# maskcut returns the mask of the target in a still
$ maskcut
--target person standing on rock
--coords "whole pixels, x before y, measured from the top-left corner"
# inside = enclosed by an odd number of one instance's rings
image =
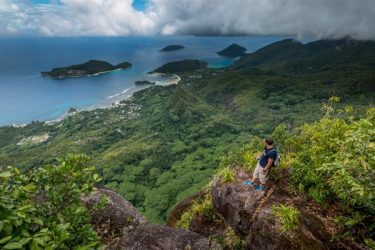
[[[264,140],[264,144],[265,144],[264,150],[261,155],[257,158],[258,162],[255,169],[253,173],[253,178],[250,182],[250,180],[244,182],[245,185],[249,185],[257,187],[256,188],[256,190],[261,191],[265,189],[265,185],[268,179],[269,174],[270,170],[274,163],[274,162],[277,158],[277,153],[278,155],[276,148],[274,147],[274,143],[273,138],[269,137]],[[259,186],[255,186],[255,182],[258,178],[260,184]]]

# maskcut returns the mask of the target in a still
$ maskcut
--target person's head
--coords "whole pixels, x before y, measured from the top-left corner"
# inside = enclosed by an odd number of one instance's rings
[[[264,142],[267,147],[272,147],[274,143],[273,139],[271,138],[273,137],[268,137],[266,138],[265,138]]]

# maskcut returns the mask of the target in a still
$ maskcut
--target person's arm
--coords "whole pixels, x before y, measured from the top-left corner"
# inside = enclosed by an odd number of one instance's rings
[[[263,172],[267,172],[271,167],[274,161],[271,157],[268,159],[267,165],[264,167]]]

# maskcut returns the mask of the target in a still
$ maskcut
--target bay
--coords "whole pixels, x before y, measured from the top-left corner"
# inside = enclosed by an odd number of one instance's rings
[[[216,52],[223,49],[233,43],[237,43],[252,52],[266,45],[285,38],[276,36],[233,37],[195,36],[156,36],[152,37],[95,37],[73,38],[43,38],[39,37],[19,38],[0,38],[0,125],[21,124],[37,120],[42,121],[56,119],[63,116],[70,108],[87,109],[110,106],[114,102],[127,98],[143,87],[133,85],[135,81],[151,79],[147,73],[168,62],[186,59],[197,59],[207,62],[210,67],[224,67],[233,63],[234,59],[230,59],[219,56]],[[54,80],[40,76],[40,72],[50,70],[55,67],[59,67],[82,63],[91,59],[102,60],[115,64],[125,61],[131,62],[133,67],[96,76],[61,80]],[[171,44],[181,44],[187,48],[172,52],[158,52],[164,47]],[[161,81],[164,79],[155,79]]]

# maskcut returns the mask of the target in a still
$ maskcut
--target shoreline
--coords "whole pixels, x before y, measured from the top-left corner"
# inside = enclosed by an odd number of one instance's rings
[[[102,74],[105,74],[110,73],[115,71],[124,70],[128,68],[119,68],[117,69],[110,70],[108,71],[104,71],[93,74],[84,75],[78,76],[74,76],[58,77],[52,77],[48,75],[42,75],[43,77],[47,77],[53,80],[61,80],[73,78],[77,78],[88,77],[98,76]]]
[[[59,122],[63,121],[66,117],[72,116],[80,112],[85,111],[93,111],[97,109],[110,109],[115,108],[119,106],[121,101],[127,100],[131,98],[133,94],[139,91],[155,86],[167,86],[175,84],[177,85],[182,79],[178,74],[170,74],[156,73],[152,73],[156,76],[164,76],[162,77],[168,76],[175,77],[175,80],[156,81],[155,85],[146,86],[143,88],[137,90],[132,93],[125,98],[123,98],[120,100],[114,100],[113,102],[101,105],[98,105],[99,103],[80,109],[78,109],[74,112],[69,113],[68,110],[58,117],[53,119],[31,121],[26,123],[13,123],[8,125],[4,125],[0,126],[1,127],[6,127],[21,128],[25,127],[29,125],[33,122],[40,122],[45,124],[43,125],[54,125]],[[127,93],[127,91],[122,91],[111,96],[117,95],[120,96]],[[100,101],[112,100],[107,97]],[[131,90],[128,87],[127,90]],[[115,70],[120,70],[119,68]]]

